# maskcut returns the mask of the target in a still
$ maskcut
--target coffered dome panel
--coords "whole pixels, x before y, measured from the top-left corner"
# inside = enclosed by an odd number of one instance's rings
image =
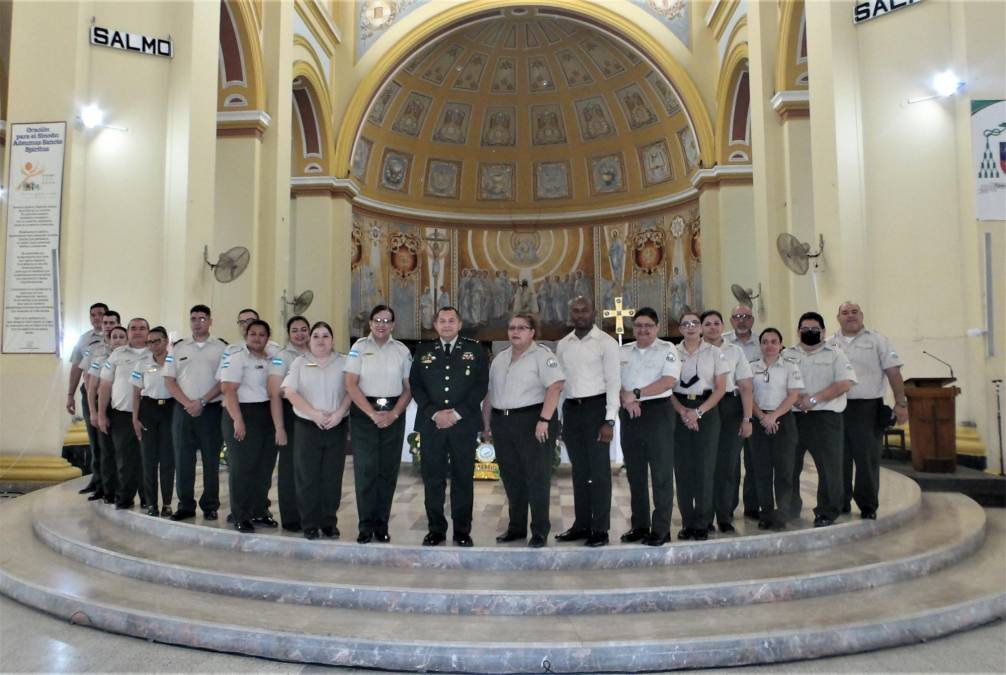
[[[696,136],[674,86],[639,50],[612,33],[583,20],[529,8],[509,8],[441,34],[399,66],[374,97],[354,145],[351,169],[367,198],[390,205],[449,212],[532,214],[633,206],[686,191],[700,160]]]

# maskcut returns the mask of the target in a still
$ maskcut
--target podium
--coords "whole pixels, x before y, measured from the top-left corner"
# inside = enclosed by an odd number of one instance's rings
[[[955,397],[961,393],[960,388],[949,385],[957,380],[952,377],[937,378],[910,378],[905,381],[905,393],[908,400],[909,424],[911,440],[912,467],[918,471],[941,473],[953,473],[956,469],[956,430]]]

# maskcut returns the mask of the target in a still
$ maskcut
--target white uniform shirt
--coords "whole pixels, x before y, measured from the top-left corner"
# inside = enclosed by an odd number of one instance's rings
[[[647,349],[640,349],[635,342],[623,345],[620,352],[620,372],[622,388],[627,391],[641,389],[666,376],[674,377],[676,381],[680,378],[681,362],[674,343],[657,338]],[[662,399],[672,396],[672,388],[658,395],[643,396],[640,400]]]
[[[145,347],[137,349],[127,346],[123,346],[114,350],[105,361],[100,373],[100,380],[112,383],[110,402],[113,409],[124,412],[132,412],[133,388],[131,378],[137,364],[150,353]]]
[[[747,340],[743,341],[737,336],[735,330],[721,334],[724,342],[729,342],[738,346],[742,349],[748,361],[751,362],[758,360],[762,357],[760,345],[758,337],[752,332]]]
[[[720,347],[721,352],[722,352],[731,366],[727,374],[726,385],[726,391],[729,395],[737,389],[737,381],[752,378],[752,372],[750,364],[742,348],[737,344],[724,340]]]
[[[717,347],[701,339],[699,348],[690,355],[686,350],[684,340],[676,346],[681,364],[680,379],[673,389],[674,393],[690,395],[700,395],[715,389],[715,380],[718,375],[731,373],[733,367],[723,352]]]
[[[581,341],[572,331],[558,342],[556,352],[559,363],[566,376],[564,393],[567,398],[586,398],[604,393],[606,397],[606,408],[605,419],[615,419],[620,406],[619,393],[621,389],[619,346],[616,341],[594,325]]]
[[[136,364],[131,375],[132,386],[141,390],[142,396],[154,399],[163,400],[173,398],[164,383],[163,374],[163,365],[157,363],[152,354],[149,353]]]
[[[277,376],[284,379],[293,361],[303,353],[299,351],[289,343],[284,348],[271,357],[268,373],[269,377]]]
[[[100,369],[104,359],[108,354],[108,345],[103,341],[92,344],[85,348],[80,365],[85,378],[89,375],[96,377],[100,377]],[[101,364],[97,365],[95,364],[101,360]]]
[[[346,356],[333,351],[327,363],[323,364],[312,354],[302,355],[293,362],[282,384],[283,390],[290,389],[295,391],[317,410],[327,412],[336,410],[346,396],[344,370],[347,360]],[[303,419],[311,419],[306,413],[294,406],[294,413]]]
[[[799,346],[790,347],[781,352],[781,358],[790,363],[796,364],[800,369],[804,382],[805,393],[812,395],[826,388],[835,382],[847,380],[855,383],[857,379],[852,365],[841,350],[824,343],[819,349],[809,353]],[[847,402],[847,395],[843,394],[827,402],[820,402],[811,410],[818,411],[844,412]]]
[[[526,407],[544,402],[547,387],[566,378],[556,356],[546,346],[533,342],[516,362],[512,362],[513,348],[509,347],[497,355],[490,364],[489,379],[489,394],[491,407],[498,409],[514,409]]]
[[[903,361],[885,336],[864,328],[857,335],[850,338],[837,334],[828,340],[828,344],[842,350],[853,366],[858,381],[847,394],[848,399],[870,399],[883,398],[885,390],[886,369],[893,367],[903,367]]]
[[[197,400],[205,395],[218,380],[216,374],[223,353],[227,345],[221,339],[210,337],[202,342],[197,342],[189,336],[177,342],[166,359],[162,373],[163,377],[173,377],[185,396],[193,400]],[[213,401],[221,401],[220,396]]]
[[[403,382],[408,380],[412,362],[411,354],[405,345],[390,336],[382,347],[370,335],[355,342],[346,358],[344,372],[359,375],[358,387],[366,397],[398,397],[405,391]]]
[[[788,362],[779,356],[774,364],[768,366],[763,359],[759,359],[750,365],[753,373],[753,395],[754,401],[758,408],[767,413],[771,412],[778,408],[787,397],[790,390],[804,390],[803,378],[799,368],[795,363]]]
[[[80,365],[83,359],[85,351],[90,347],[103,342],[103,332],[91,329],[82,334],[73,348],[70,358],[71,364]]]
[[[271,357],[267,355],[261,359],[245,348],[223,357],[220,367],[221,377],[221,382],[238,383],[237,396],[239,403],[257,403],[264,402],[269,400],[267,385]]]
[[[216,371],[215,376],[218,381],[223,381],[221,367],[225,359],[245,349],[246,349],[246,341],[243,339],[235,343],[226,345]],[[265,352],[270,360],[281,352],[281,348],[276,342],[269,340],[266,345]]]

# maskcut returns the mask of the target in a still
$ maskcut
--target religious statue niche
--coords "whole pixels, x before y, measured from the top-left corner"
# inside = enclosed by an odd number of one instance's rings
[[[482,136],[482,145],[489,147],[501,147],[514,146],[516,139],[516,118],[515,107],[489,107],[486,112]]]
[[[611,136],[616,132],[609,113],[602,97],[596,96],[587,99],[579,100],[574,103],[577,113],[577,117],[581,131],[581,135],[585,141]]]
[[[532,144],[537,145],[544,145],[566,143],[566,138],[560,106],[556,104],[531,106]]]
[[[641,88],[638,84],[632,84],[616,91],[616,95],[620,103],[629,125],[634,130],[650,126],[659,120],[652,109]]]

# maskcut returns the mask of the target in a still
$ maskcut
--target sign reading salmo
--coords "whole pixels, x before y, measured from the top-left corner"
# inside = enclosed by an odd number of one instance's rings
[[[921,2],[923,0],[866,0],[859,2],[855,2],[854,11],[853,23],[857,24],[888,14],[892,12]]]
[[[135,52],[149,55],[173,58],[173,42],[169,39],[148,36],[126,32],[92,24],[90,28],[90,42],[94,45]]]

